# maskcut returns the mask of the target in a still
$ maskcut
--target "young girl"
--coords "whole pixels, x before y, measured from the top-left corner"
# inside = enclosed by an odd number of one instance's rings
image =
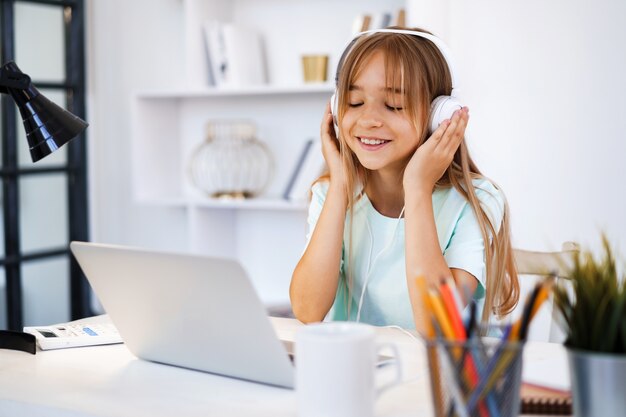
[[[321,127],[322,150],[329,172],[313,185],[308,219],[310,227],[307,247],[293,273],[290,290],[293,311],[301,322],[322,321],[327,315],[334,320],[353,320],[378,325],[395,325],[422,330],[420,297],[415,284],[416,277],[424,276],[432,286],[438,284],[441,278],[452,277],[459,288],[463,288],[484,305],[482,317],[486,321],[492,313],[502,317],[514,308],[519,298],[519,286],[512,257],[507,206],[502,192],[481,174],[469,155],[463,135],[470,115],[466,106],[458,110],[430,133],[428,125],[431,102],[438,96],[452,94],[452,75],[442,51],[430,40],[415,34],[380,32],[361,34],[342,56],[337,76],[337,104],[338,138],[335,133],[330,105],[326,107]]]

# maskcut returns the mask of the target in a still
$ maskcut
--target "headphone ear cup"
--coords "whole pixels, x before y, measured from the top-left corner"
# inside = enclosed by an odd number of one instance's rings
[[[335,91],[331,97],[330,101],[331,113],[333,118],[333,122],[336,136],[338,139],[338,123],[337,118],[338,98],[338,94],[336,90]]]
[[[333,118],[336,124],[337,112],[337,92],[335,91],[332,95],[330,101],[331,111]]]
[[[434,132],[443,121],[451,118],[455,111],[460,109],[463,107],[459,101],[453,96],[438,96],[432,101],[431,106],[429,122],[429,133]]]

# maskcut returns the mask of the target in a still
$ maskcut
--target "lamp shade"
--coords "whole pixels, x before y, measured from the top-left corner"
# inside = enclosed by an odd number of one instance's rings
[[[2,67],[3,73],[26,77],[28,80],[23,87],[16,87],[5,84],[3,90],[10,94],[18,107],[23,121],[32,161],[36,162],[55,151],[85,130],[88,124],[83,120],[62,108],[45,97],[32,85],[28,76],[22,73],[14,62],[9,62]]]

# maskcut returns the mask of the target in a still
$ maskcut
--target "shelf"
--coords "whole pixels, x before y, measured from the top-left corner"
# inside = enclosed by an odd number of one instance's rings
[[[181,98],[201,98],[224,97],[266,96],[267,95],[287,95],[310,94],[327,94],[330,96],[334,90],[334,85],[329,83],[314,83],[310,84],[296,85],[291,86],[287,85],[283,86],[269,85],[247,86],[243,87],[231,88],[202,87],[196,88],[164,90],[137,91],[136,96],[139,98],[151,99],[156,98],[171,99]]]
[[[278,198],[265,197],[263,198],[255,198],[243,200],[235,199],[194,198],[151,199],[139,200],[138,202],[142,204],[166,207],[181,207],[218,209],[255,210],[273,210],[296,211],[305,211],[308,207],[308,201],[290,201]]]
[[[267,198],[237,199],[214,199],[208,198],[206,199],[194,199],[189,201],[188,206],[210,208],[238,209],[261,210],[293,210],[295,211],[306,210],[308,206],[308,202],[304,201],[299,201],[295,202],[277,198]]]
[[[245,90],[240,89],[229,91],[215,89],[187,90],[158,90],[135,97],[132,108],[133,114],[133,167],[133,194],[138,201],[169,201],[183,199],[195,199],[196,191],[190,181],[188,169],[191,158],[205,139],[206,126],[211,120],[242,119],[251,120],[258,128],[257,137],[267,146],[273,156],[273,178],[266,191],[267,196],[281,197],[305,143],[309,139],[319,137],[319,130],[321,113],[331,96],[331,87],[326,84],[311,85],[295,87],[277,87],[261,86]],[[271,208],[271,204],[258,205]],[[231,204],[233,208],[242,204]],[[284,208],[283,204],[276,207]]]

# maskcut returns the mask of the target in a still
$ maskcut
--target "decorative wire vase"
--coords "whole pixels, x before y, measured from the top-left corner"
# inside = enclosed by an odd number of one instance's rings
[[[190,174],[193,184],[202,191],[215,198],[249,198],[260,195],[269,183],[273,172],[273,160],[269,150],[263,143],[256,138],[256,128],[254,123],[246,121],[214,121],[207,124],[207,139],[195,150],[190,162]]]

